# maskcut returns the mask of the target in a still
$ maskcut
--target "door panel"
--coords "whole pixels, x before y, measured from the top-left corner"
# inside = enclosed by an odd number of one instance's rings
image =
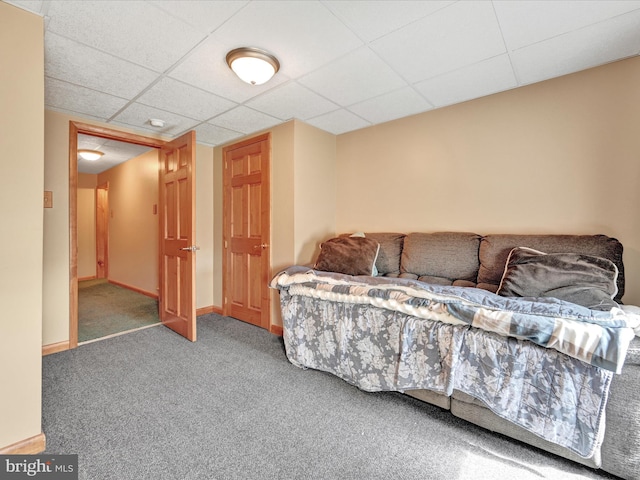
[[[268,134],[227,147],[223,150],[224,164],[224,243],[225,247],[224,284],[224,314],[269,329],[270,309],[268,284],[270,272],[269,243],[270,239],[270,204],[269,187],[270,147]]]
[[[164,325],[192,341],[196,341],[195,284],[195,251],[191,249],[195,242],[195,184],[193,180],[195,163],[195,132],[190,132],[166,144],[160,150],[160,218],[161,246],[160,251],[161,259],[160,283],[161,287],[160,304],[160,319]]]
[[[107,184],[99,185],[96,189],[96,278],[108,278],[108,239],[109,213],[108,190],[108,182]]]

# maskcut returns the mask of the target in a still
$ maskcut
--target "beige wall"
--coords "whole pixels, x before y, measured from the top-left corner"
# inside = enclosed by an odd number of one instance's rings
[[[109,240],[108,279],[157,296],[159,285],[159,274],[158,267],[159,257],[158,248],[159,222],[157,213],[154,214],[153,207],[159,202],[159,189],[158,152],[155,148],[149,151],[103,172],[98,175],[98,185],[108,184],[109,212]]]
[[[44,225],[44,235],[43,322],[42,345],[48,345],[69,340],[69,237],[68,152],[69,120],[114,128],[114,126],[83,118],[52,111],[45,111],[45,189],[53,191],[55,208],[46,213]],[[206,169],[211,160],[211,148],[198,146],[196,150],[196,189],[212,191],[213,187],[213,179],[205,174],[201,176],[198,172]],[[205,241],[201,244],[196,263],[198,269],[211,270],[205,265],[207,256],[212,257],[213,241],[205,236]],[[196,202],[196,218],[213,218],[213,212],[205,210],[211,206],[204,202]],[[213,297],[213,292],[197,293],[197,307],[211,306],[210,301]],[[200,278],[201,273],[196,276],[197,286],[210,280]],[[196,237],[200,239],[199,225],[196,225]],[[119,130],[133,132],[130,130],[118,127]],[[199,157],[204,151],[205,159]]]
[[[78,232],[78,279],[96,277],[96,197],[97,175],[93,174],[86,174],[78,173],[78,180],[77,204],[78,220],[77,224]]]
[[[636,210],[640,204],[640,162],[638,158],[640,151],[640,58],[636,57],[601,67],[342,135],[337,138],[337,231],[471,231],[479,233],[564,233],[587,234],[601,233],[617,237],[625,247],[624,260],[627,271],[627,292],[623,301],[640,305],[640,219]]]
[[[0,443],[2,448],[41,434],[41,366],[43,205],[44,93],[43,19],[5,3],[0,3],[0,121],[0,156],[3,170],[0,176],[0,216],[5,234],[0,237],[0,297],[2,301],[2,317],[0,324]]]
[[[196,263],[196,308],[206,308],[214,305],[214,196],[213,176],[214,168],[213,148],[202,145],[197,145],[195,174],[196,188],[196,243],[200,248],[195,255]]]
[[[294,173],[294,185],[295,197],[294,201],[295,217],[295,263],[300,264],[314,263],[319,251],[319,243],[335,235],[336,231],[336,137],[330,134],[302,122],[295,122],[294,153],[295,168]]]

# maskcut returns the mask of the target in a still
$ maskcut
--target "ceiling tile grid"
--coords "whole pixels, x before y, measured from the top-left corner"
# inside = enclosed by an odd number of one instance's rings
[[[254,99],[247,101],[246,105],[256,110],[273,115],[283,120],[287,120],[295,118],[305,120],[337,109],[338,105],[296,82],[291,82],[281,86],[270,90]]]
[[[294,118],[337,135],[342,133],[534,83],[640,54],[640,0],[464,0],[398,0],[277,0],[202,1],[194,0],[2,0],[45,17],[45,100],[47,108],[144,132],[151,131],[173,137],[195,128],[198,142],[216,146]],[[280,60],[281,70],[266,84],[254,87],[239,80],[226,64],[225,57],[231,49],[243,46],[259,47],[272,53]],[[148,124],[151,117],[165,120],[165,128],[158,129]]]
[[[429,102],[414,89],[410,87],[403,87],[403,88],[378,96],[350,106],[349,110],[372,124],[377,124],[430,110],[434,107]]]
[[[207,33],[193,27],[145,1],[115,0],[106,1],[80,0],[52,0],[45,3],[49,20],[47,30],[158,72],[162,72],[169,68],[191,49],[206,37]]]
[[[224,98],[170,78],[165,77],[137,98],[137,102],[142,104],[203,121],[211,118],[237,106],[238,104]]]
[[[200,123],[199,121],[191,118],[138,103],[134,103],[129,105],[119,113],[113,117],[112,122],[119,125],[123,125],[129,128],[135,128],[142,129],[169,136],[176,136],[185,131],[192,129]],[[159,119],[165,122],[164,127],[155,127],[150,124],[150,119]]]
[[[74,112],[83,115],[91,115],[98,118],[104,119],[108,119],[127,104],[127,100],[122,98],[81,86],[51,78],[45,78],[45,105],[49,107],[62,109]]]
[[[415,88],[436,107],[442,107],[503,91],[516,87],[517,83],[508,54],[503,54],[475,64],[461,68],[415,84]]]

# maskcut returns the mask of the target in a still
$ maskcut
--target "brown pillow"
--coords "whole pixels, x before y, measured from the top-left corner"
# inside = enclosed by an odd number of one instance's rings
[[[515,247],[509,254],[503,276],[497,293],[502,296],[511,297],[553,297],[597,310],[609,310],[617,305],[612,299],[617,293],[617,281],[618,269],[614,263],[604,258],[573,253],[564,253],[548,254],[524,247]]]
[[[314,268],[317,270],[335,272],[350,275],[373,275],[375,264],[379,249],[379,243],[372,239],[364,237],[337,237],[326,241],[321,244],[321,250]]]

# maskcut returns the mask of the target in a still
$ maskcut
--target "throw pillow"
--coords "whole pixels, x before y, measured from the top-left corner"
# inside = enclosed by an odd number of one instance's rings
[[[548,254],[524,247],[515,247],[509,254],[502,279],[497,294],[507,297],[553,297],[597,310],[609,310],[618,304],[612,300],[617,293],[617,282],[618,270],[615,264],[609,260],[593,256],[570,253]]]
[[[376,261],[379,249],[379,243],[369,238],[356,236],[354,237],[339,237],[328,240],[321,244],[321,250],[316,262],[314,268],[318,270],[335,272],[350,275],[373,275]]]

